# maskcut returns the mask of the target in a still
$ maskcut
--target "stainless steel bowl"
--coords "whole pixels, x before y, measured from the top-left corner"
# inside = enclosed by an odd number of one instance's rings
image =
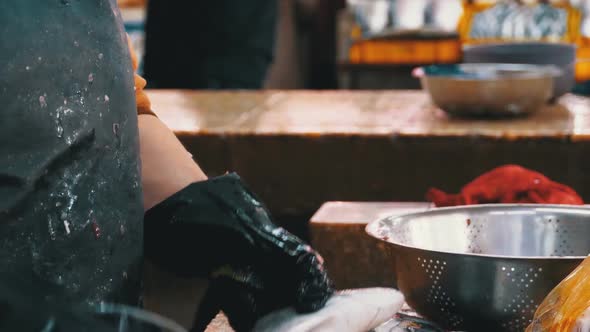
[[[466,63],[511,63],[545,65],[554,65],[558,67],[562,70],[561,74],[555,77],[553,92],[553,98],[557,98],[571,91],[575,84],[576,47],[574,44],[527,42],[521,43],[511,43],[489,44],[465,46],[463,50],[463,61]]]
[[[418,313],[450,330],[481,331],[522,331],[530,322],[537,307],[549,292],[577,266],[590,252],[590,209],[584,207],[541,205],[483,205],[467,207],[444,208],[398,217],[390,217],[370,223],[366,230],[371,236],[386,242],[392,262],[388,267],[396,275],[397,285],[404,295],[407,301]]]
[[[553,91],[554,77],[562,72],[554,66],[546,66],[515,64],[489,64],[434,65],[421,68],[417,73],[420,78],[423,87],[430,95],[433,102],[440,108],[450,114],[458,116],[511,116],[528,114],[538,110],[552,97]]]

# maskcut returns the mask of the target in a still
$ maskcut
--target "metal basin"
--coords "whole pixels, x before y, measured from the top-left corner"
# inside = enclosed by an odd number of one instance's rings
[[[527,43],[512,43],[490,44],[468,46],[464,47],[463,54],[463,61],[467,63],[497,63],[550,65],[554,65],[558,67],[562,70],[561,74],[555,77],[553,92],[553,98],[557,98],[571,91],[575,84],[576,46],[573,44],[549,43],[538,43],[531,42]]]
[[[420,78],[423,88],[429,93],[434,104],[451,115],[460,116],[512,116],[529,114],[540,109],[551,98],[553,91],[554,77],[562,72],[557,67],[515,64],[489,64],[434,65],[421,68],[417,74]]]
[[[395,273],[398,287],[405,296],[407,301],[418,313],[450,330],[473,331],[522,331],[530,322],[537,307],[549,292],[575,268],[590,252],[590,209],[583,207],[547,205],[483,205],[479,206],[444,208],[398,217],[390,217],[370,223],[366,229],[368,234],[387,243],[391,259],[390,269]]]

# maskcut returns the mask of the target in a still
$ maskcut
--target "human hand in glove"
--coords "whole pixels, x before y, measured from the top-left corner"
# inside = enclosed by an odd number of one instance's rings
[[[294,306],[300,312],[312,312],[322,307],[333,292],[319,255],[299,239],[273,224],[266,209],[243,185],[237,175],[228,175],[217,179],[209,180],[171,131],[154,116],[140,116],[138,121],[142,164],[142,183],[146,213],[144,235],[146,257],[170,271],[189,276],[205,276],[211,279],[210,287],[201,305],[195,321],[194,331],[201,331],[221,309],[227,314],[233,326],[238,330],[249,330],[259,317],[280,308]],[[143,89],[147,82],[135,73],[135,86],[138,114],[152,114],[150,102]],[[133,67],[137,70],[137,60],[130,46]]]
[[[229,174],[221,177],[192,184],[148,211],[145,217],[144,238],[145,256],[162,268],[180,275],[195,277],[205,276],[210,278],[211,283],[196,318],[194,330],[201,331],[220,310],[224,311],[233,327],[240,332],[250,330],[259,317],[277,309],[292,306],[299,312],[312,312],[322,308],[333,292],[321,258],[312,248],[285,230],[273,224],[267,210],[260,202],[243,184],[237,175]]]

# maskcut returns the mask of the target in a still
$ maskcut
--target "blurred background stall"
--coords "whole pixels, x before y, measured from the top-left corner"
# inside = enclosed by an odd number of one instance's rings
[[[222,173],[229,169],[237,171],[253,185],[282,221],[293,220],[293,224],[305,231],[305,223],[322,202],[329,200],[421,200],[428,184],[452,189],[483,170],[508,162],[516,162],[552,175],[571,185],[588,181],[580,161],[586,151],[585,134],[586,118],[585,101],[569,97],[559,104],[543,109],[537,117],[489,122],[482,120],[465,121],[449,118],[429,104],[428,97],[421,92],[402,91],[420,88],[420,81],[410,74],[417,65],[462,62],[464,47],[483,44],[476,36],[498,33],[492,41],[513,42],[532,41],[577,47],[575,73],[579,83],[573,91],[586,94],[586,81],[590,76],[590,46],[589,1],[575,1],[552,4],[532,2],[517,4],[512,1],[408,0],[276,0],[274,56],[262,87],[282,91],[276,94],[258,90],[248,94],[231,91],[221,94],[198,91],[149,91],[156,112],[175,132],[211,175]],[[126,25],[138,54],[143,54],[147,1],[120,1]],[[538,22],[553,22],[537,36],[534,23],[520,33],[514,26],[519,16],[528,17],[532,10]],[[475,34],[470,27],[477,15],[489,21]],[[556,164],[548,162],[545,157],[558,147],[563,160]],[[296,89],[344,90],[325,94],[288,92]],[[482,15],[503,9],[511,5],[513,16]],[[428,161],[439,156],[448,166],[432,169]],[[547,61],[547,54],[531,54],[528,59]],[[364,174],[362,179],[342,181],[353,174]],[[344,89],[386,90],[390,91],[352,92]],[[564,138],[574,134],[576,143]],[[560,128],[556,131],[545,131],[541,128]],[[384,152],[393,147],[392,156]],[[579,188],[584,196],[587,189]],[[469,171],[463,171],[467,162]]]
[[[586,92],[584,83],[590,79],[590,23],[588,16],[590,1],[585,0],[557,1],[523,1],[524,5],[519,5],[515,1],[416,0],[277,0],[274,60],[267,73],[263,87],[277,89],[416,89],[420,86],[418,81],[410,75],[412,69],[418,65],[440,63],[456,63],[462,61],[462,48],[468,45],[493,42],[528,41],[567,42],[577,45],[576,79],[579,84],[575,91],[582,93]],[[126,26],[138,54],[142,57],[144,53],[145,27],[147,0],[119,0]],[[557,23],[545,28],[541,27],[537,32],[526,27],[523,18],[532,16],[539,23],[552,15]],[[496,38],[483,38],[482,26],[490,33],[500,33]],[[511,11],[511,15],[498,16],[502,10]],[[561,36],[549,36],[558,32],[563,27]],[[525,9],[517,9],[513,6],[520,6]],[[520,29],[524,34],[518,37]]]

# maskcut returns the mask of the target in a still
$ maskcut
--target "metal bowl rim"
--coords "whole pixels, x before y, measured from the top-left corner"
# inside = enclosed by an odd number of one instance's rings
[[[519,41],[517,42],[506,42],[504,43],[500,42],[477,44],[467,44],[462,46],[462,50],[479,49],[486,48],[488,49],[496,47],[508,48],[508,47],[517,45],[520,46],[526,46],[537,45],[543,47],[547,46],[550,47],[556,46],[561,47],[577,50],[579,47],[575,44],[564,42],[554,42],[524,41]]]
[[[480,254],[474,253],[464,253],[448,251],[427,249],[403,244],[396,241],[383,239],[375,234],[380,222],[390,219],[395,220],[413,218],[411,217],[456,210],[477,210],[491,207],[504,209],[521,208],[532,208],[561,209],[565,208],[573,210],[582,210],[587,211],[590,215],[590,207],[578,205],[539,204],[480,204],[478,205],[446,207],[432,209],[421,212],[417,212],[399,215],[393,215],[377,219],[369,223],[365,228],[365,232],[370,236],[378,240],[397,247],[425,252],[429,253],[442,254],[453,256],[465,256],[483,258],[511,260],[583,260],[589,256],[572,256],[525,256],[503,255]]]
[[[537,79],[552,79],[563,75],[563,70],[555,65],[547,64],[545,65],[535,64],[501,63],[461,63],[457,66],[467,66],[471,67],[484,66],[490,66],[509,71],[525,71],[517,75],[508,77],[473,78],[464,77],[452,75],[429,75],[425,73],[424,68],[429,66],[420,67],[425,74],[421,77],[430,80],[437,79],[466,82],[477,82],[481,83],[488,82],[515,81]]]

